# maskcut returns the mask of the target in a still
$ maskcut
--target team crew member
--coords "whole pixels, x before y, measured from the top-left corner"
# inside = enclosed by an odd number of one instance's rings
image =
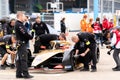
[[[36,41],[35,46],[35,50],[38,54],[39,50],[44,49],[49,49],[50,47],[50,41],[53,40],[58,40],[58,35],[54,34],[44,34],[40,35]]]
[[[7,35],[0,38],[0,43],[5,43],[0,45],[0,49],[2,57],[1,64],[1,69],[5,69],[6,67],[5,62],[8,57],[8,54],[11,54],[11,65],[10,66],[12,70],[15,66],[14,63],[15,58],[15,54],[16,54],[14,50],[15,46],[14,46],[16,43],[16,37],[13,35]]]
[[[116,67],[112,68],[113,71],[120,71],[120,59],[119,55],[120,51],[120,26],[118,26],[116,30],[113,31],[113,37],[112,37],[110,46],[108,46],[109,48],[116,47],[114,49],[113,58],[116,64]]]
[[[42,35],[40,34],[45,34],[45,33],[49,34],[49,30],[47,26],[44,22],[41,21],[40,17],[38,17],[37,16],[36,21],[33,25],[33,30],[32,28],[33,35],[35,31],[35,35],[36,37]]]
[[[65,34],[64,33],[60,33],[59,38],[60,41],[66,41],[67,40]]]
[[[39,36],[37,40],[35,45],[36,47],[35,48],[35,52],[36,50],[38,54],[39,50],[43,49],[47,49],[51,48],[50,45],[50,41],[55,40],[66,41],[66,37],[64,33],[59,34],[61,35],[51,34],[43,34]]]
[[[37,41],[37,37],[38,37],[43,34],[47,34],[45,33],[49,34],[49,31],[47,25],[43,22],[41,20],[39,16],[38,18],[37,16],[36,21],[33,25],[32,34],[33,37],[35,32],[35,39],[34,52],[32,53],[38,53],[38,50],[35,48],[38,46],[40,46],[36,44],[38,43],[35,41]]]
[[[3,28],[4,34],[5,35],[7,35],[15,33],[14,29],[15,23],[15,19],[11,19],[10,22],[5,24]]]
[[[16,60],[16,69],[17,67],[16,72],[16,78],[31,78],[34,76],[29,75],[27,62],[28,52],[27,54],[27,50],[26,46],[27,48],[27,44],[29,40],[30,39],[34,38],[29,34],[28,34],[27,30],[23,24],[25,20],[25,16],[23,12],[18,12],[17,15],[17,20],[15,25],[15,29],[16,37],[18,41],[18,42],[20,45],[18,48]]]
[[[75,56],[80,55],[79,57],[80,58],[76,60],[76,62],[77,64],[82,63],[84,64],[84,68],[81,70],[79,71],[89,71],[89,67],[90,57],[90,50],[89,46],[86,45],[85,42],[79,40],[78,36],[74,36],[73,38],[72,36],[72,41],[76,43],[74,47],[75,52]]]
[[[90,33],[86,32],[83,32],[76,35],[78,36],[74,37],[73,38],[77,39],[73,42],[79,42],[77,41],[84,42],[86,50],[81,54],[79,54],[83,57],[85,57],[85,56],[90,50],[91,56],[91,58],[90,58],[92,61],[92,67],[91,65],[92,71],[90,72],[96,72],[97,70],[96,65],[97,61],[96,48],[96,43],[94,37],[94,35]],[[82,70],[85,71],[87,70],[88,72],[89,67],[88,69],[88,64],[85,66],[87,66],[87,69],[85,68]],[[86,62],[88,63],[88,61]],[[89,55],[89,57],[90,57],[90,56]]]

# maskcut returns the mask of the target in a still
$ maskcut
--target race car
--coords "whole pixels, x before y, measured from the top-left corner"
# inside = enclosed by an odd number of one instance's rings
[[[31,66],[36,67],[34,68],[38,68],[42,67],[42,68],[46,67],[50,68],[54,68],[59,65],[63,65],[62,64],[63,55],[65,51],[66,50],[71,46],[70,42],[66,41],[54,40],[50,42],[50,49],[40,50],[41,51],[37,54],[35,54],[35,57],[33,61]]]

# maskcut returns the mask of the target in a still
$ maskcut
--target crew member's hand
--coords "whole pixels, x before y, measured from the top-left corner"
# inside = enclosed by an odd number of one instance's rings
[[[79,55],[83,57],[87,54],[83,53],[81,54]]]
[[[109,46],[106,46],[106,48],[111,49],[113,47]]]
[[[17,54],[13,51],[10,53],[13,55]]]
[[[78,56],[79,55],[75,54],[74,57],[77,58]]]

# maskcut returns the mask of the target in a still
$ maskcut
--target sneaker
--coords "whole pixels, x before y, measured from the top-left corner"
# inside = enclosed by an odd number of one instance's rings
[[[86,69],[84,68],[79,71],[89,71],[89,69]]]
[[[113,70],[118,68],[118,66],[117,66],[113,68],[111,69]]]
[[[24,78],[21,74],[20,76],[16,76],[16,78]]]
[[[11,69],[14,69],[15,67],[14,63],[13,65],[12,63],[10,66]]]
[[[11,66],[6,63],[8,62],[6,62],[3,64],[7,67],[9,67]]]
[[[33,76],[31,75],[27,75],[29,76],[24,76],[24,78],[29,79],[29,78],[33,78]]]
[[[92,69],[91,72],[96,72],[98,70],[96,69]]]
[[[116,67],[111,69],[114,71],[120,71],[120,67]]]
[[[5,65],[1,65],[1,69],[4,70],[6,69],[6,66]]]

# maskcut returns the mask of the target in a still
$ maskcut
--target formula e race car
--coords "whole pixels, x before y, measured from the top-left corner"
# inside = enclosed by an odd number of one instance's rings
[[[64,55],[65,50],[69,48],[71,44],[67,41],[54,40],[50,42],[50,49],[40,50],[41,51],[37,54],[35,54],[35,57],[33,61],[31,66],[35,67],[36,68],[42,68],[46,67],[51,68],[57,68],[58,65],[62,65],[63,53]]]

